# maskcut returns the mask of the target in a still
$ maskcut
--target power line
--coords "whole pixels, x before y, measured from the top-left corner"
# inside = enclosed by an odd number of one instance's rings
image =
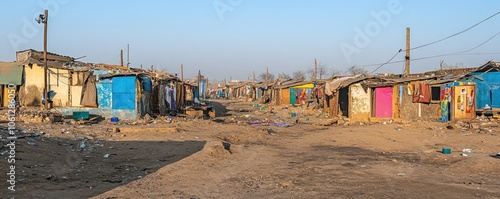
[[[441,39],[422,45],[412,48],[409,50],[413,50],[428,46],[445,40],[463,33],[466,32],[482,23],[492,18],[500,13],[500,12],[496,12],[496,13],[479,22],[464,30],[451,35]]]
[[[480,44],[470,49],[453,53],[449,53],[445,54],[422,57],[418,58],[410,59],[410,61],[414,61],[427,59],[441,57],[445,56],[460,55],[476,55],[495,54],[500,54],[500,53],[467,53],[480,47],[485,44],[489,42],[493,39],[500,34],[500,31],[494,35],[486,40]],[[397,54],[403,51],[405,50],[401,50],[388,61],[384,63],[362,65],[357,66],[360,67],[364,67],[380,65],[377,69],[375,69],[372,73],[374,72],[384,65],[388,64],[401,63],[405,61],[405,60],[391,62]]]
[[[383,66],[389,63],[401,52],[402,52],[402,49],[400,49],[396,54],[389,59],[389,60],[382,64],[374,70],[370,73],[373,73],[379,69]]]
[[[497,32],[497,33],[482,43],[470,49],[463,51],[452,53],[438,55],[425,57],[413,59],[411,60],[419,60],[433,58],[447,56],[455,55],[459,55],[464,53],[469,52],[475,49],[476,49],[490,41],[498,35],[500,34],[500,32]]]

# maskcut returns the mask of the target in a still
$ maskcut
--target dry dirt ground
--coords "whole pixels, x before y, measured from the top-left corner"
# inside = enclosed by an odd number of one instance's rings
[[[54,124],[18,122],[19,134],[28,136],[16,140],[16,192],[7,190],[8,155],[5,145],[0,150],[1,198],[15,197],[20,198],[500,198],[500,159],[489,156],[500,152],[500,131],[496,120],[475,120],[470,122],[448,123],[421,121],[352,124],[341,122],[337,125],[329,126],[316,125],[326,120],[325,115],[313,110],[301,112],[299,107],[254,107],[252,103],[224,100],[211,102],[216,108],[217,118],[205,119],[174,117],[172,124],[165,118],[141,121],[114,123],[103,121],[97,124],[60,123]],[[136,133],[114,132],[112,128],[127,128],[143,129]],[[2,145],[7,144],[4,117],[1,126]],[[154,132],[153,128],[176,128],[177,132]],[[450,147],[453,151],[448,155],[440,153],[443,147]],[[296,118],[290,118],[291,109],[300,113]],[[461,154],[464,148],[474,149],[474,153]]]

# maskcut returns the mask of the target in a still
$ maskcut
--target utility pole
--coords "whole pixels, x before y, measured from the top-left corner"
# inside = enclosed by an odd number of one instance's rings
[[[268,77],[269,75],[268,70],[268,66],[266,66],[266,88],[267,90],[268,82]]]
[[[443,70],[444,60],[440,60],[440,70],[442,71]]]
[[[142,64],[141,63],[140,65],[141,71],[143,68]]]
[[[253,82],[255,82],[255,69],[253,72]]]
[[[129,59],[129,44],[127,44],[127,67],[128,69],[130,64]]]
[[[314,69],[313,76],[312,80],[315,81],[316,81],[317,75],[317,61],[315,57],[314,62]]]
[[[408,26],[406,29],[406,47],[405,64],[404,77],[408,77],[410,73],[410,29]]]
[[[45,111],[46,110],[48,110],[48,98],[49,100],[48,91],[48,76],[47,78],[48,73],[47,54],[47,38],[48,18],[48,10],[46,10],[45,9],[44,14],[40,14],[38,19],[35,20],[40,24],[41,23],[45,24],[44,25],[44,92],[44,100],[43,102]]]
[[[124,66],[123,63],[123,50],[120,50],[120,66]]]
[[[48,76],[47,78],[48,73],[47,54],[47,42],[48,16],[48,10],[45,10],[44,13],[45,18],[44,23],[44,74],[45,84],[44,91],[45,99],[44,103],[45,109],[48,109],[48,104],[49,106],[48,100],[49,102],[48,89],[48,81],[47,83]]]

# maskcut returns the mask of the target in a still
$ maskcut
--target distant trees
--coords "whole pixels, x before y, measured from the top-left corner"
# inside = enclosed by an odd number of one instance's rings
[[[362,74],[367,75],[369,73],[368,70],[365,69],[357,66],[351,66],[351,67],[347,69],[346,74],[351,75],[357,75]]]
[[[283,72],[279,74],[278,77],[279,78],[286,80],[287,79],[292,79],[291,76]]]
[[[465,68],[467,67],[463,64],[465,63],[460,62],[455,64],[448,64],[444,63],[444,60],[442,63],[442,68],[445,69],[452,69]]]
[[[258,80],[263,82],[266,81],[266,74],[267,74],[267,80],[270,82],[275,80],[275,76],[274,75],[270,73],[260,73],[262,74],[258,75]]]
[[[343,72],[335,68],[332,68],[329,75],[330,75],[330,78],[334,78],[335,77],[340,76],[344,73]]]
[[[293,71],[293,75],[292,79],[297,80],[304,80],[306,77],[306,73],[304,71],[298,70],[294,72]]]
[[[328,65],[324,64],[319,63],[318,65],[317,63],[317,70],[316,79],[321,79],[325,77],[327,77],[330,72],[330,69],[326,66]],[[314,74],[314,66],[308,68],[307,73],[308,74],[310,75],[311,79],[315,79],[313,78]]]
[[[361,67],[357,66],[351,66],[345,71],[340,70],[336,68],[330,68],[325,64],[317,64],[317,79],[328,79],[344,75],[357,75],[361,74],[368,75],[369,71]],[[284,72],[279,73],[276,78],[273,74],[269,74],[268,81],[275,81],[277,77],[285,80],[287,79],[300,80],[304,80],[309,77],[313,80],[314,67],[308,67],[306,71],[300,70],[294,71],[291,75]],[[257,76],[257,80],[262,81],[266,81],[266,73],[262,73]],[[455,68],[463,67],[463,63],[459,63],[451,67]],[[450,66],[446,65],[444,66],[451,68]]]

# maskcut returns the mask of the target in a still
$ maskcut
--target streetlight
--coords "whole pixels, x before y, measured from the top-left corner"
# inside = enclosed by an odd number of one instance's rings
[[[42,23],[44,24],[44,107],[47,111],[48,107],[48,100],[49,98],[48,93],[47,74],[48,69],[47,62],[47,30],[48,14],[48,10],[46,10],[45,9],[44,14],[40,14],[38,19],[35,19],[39,24]]]

